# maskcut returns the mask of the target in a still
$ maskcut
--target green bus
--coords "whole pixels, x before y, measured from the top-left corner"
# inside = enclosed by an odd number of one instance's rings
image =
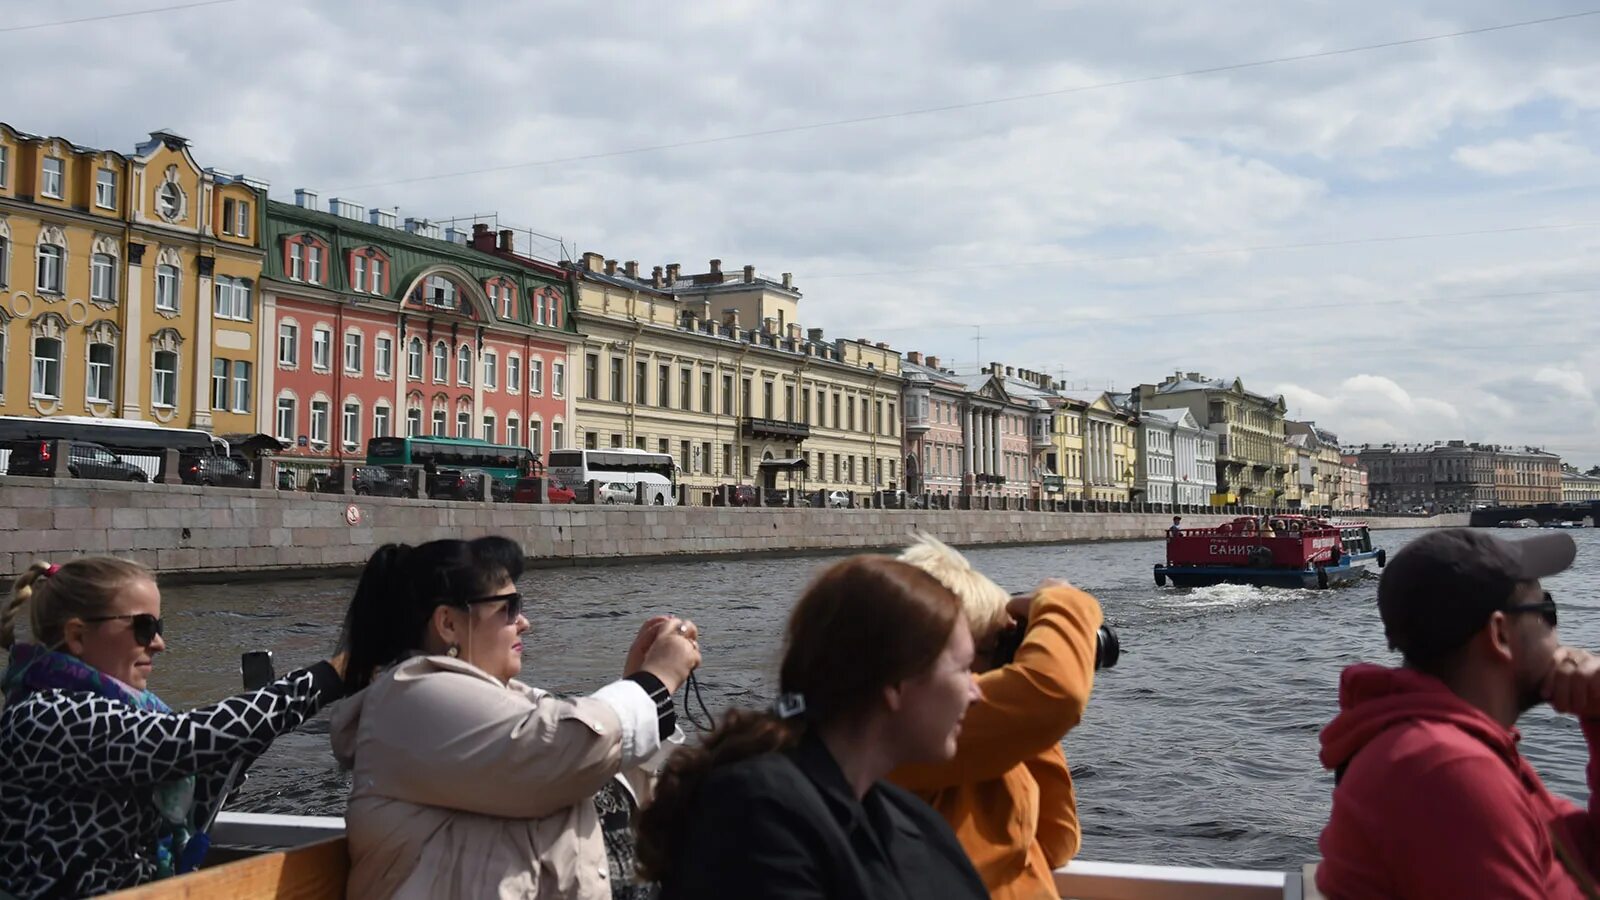
[[[514,486],[518,478],[533,471],[539,462],[528,448],[496,444],[479,440],[438,436],[371,437],[367,446],[367,464],[376,466],[393,465],[419,465],[430,474],[441,469],[481,469],[508,486]]]

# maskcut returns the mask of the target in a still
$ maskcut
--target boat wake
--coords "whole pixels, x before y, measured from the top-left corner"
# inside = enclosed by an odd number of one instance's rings
[[[1158,595],[1157,605],[1164,608],[1190,610],[1231,609],[1256,607],[1275,603],[1301,600],[1313,592],[1302,589],[1290,589],[1231,584],[1221,584],[1184,590]]]

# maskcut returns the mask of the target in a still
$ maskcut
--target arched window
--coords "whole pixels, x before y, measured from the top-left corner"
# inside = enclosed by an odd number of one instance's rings
[[[407,375],[410,380],[421,380],[423,376],[423,351],[422,342],[419,338],[413,337],[408,344],[407,355]]]
[[[156,274],[156,289],[155,308],[159,310],[175,312],[178,308],[179,271],[176,266],[168,264],[157,265]]]
[[[109,403],[113,401],[112,392],[115,351],[114,346],[107,342],[91,342],[88,347],[86,398],[92,402]]]
[[[445,342],[440,341],[435,344],[433,352],[432,380],[436,383],[445,383],[448,379],[449,351]]]
[[[114,302],[116,298],[115,291],[116,284],[114,258],[105,253],[94,253],[91,258],[91,283],[90,300],[102,302]]]
[[[472,381],[472,366],[471,349],[469,345],[463,344],[458,348],[457,359],[457,383],[461,385],[470,385]]]
[[[152,405],[161,408],[175,408],[177,404],[178,376],[178,353],[168,350],[157,350],[153,356]]]
[[[31,392],[33,397],[43,399],[59,399],[61,386],[61,368],[63,345],[61,339],[50,337],[35,337],[33,344],[33,362]]]
[[[522,435],[520,429],[520,419],[514,414],[508,414],[506,421],[506,443],[513,446],[521,446]]]
[[[483,385],[486,390],[496,390],[498,383],[498,356],[493,350],[486,350],[482,355],[483,379]]]
[[[37,246],[37,267],[36,288],[38,292],[49,294],[61,294],[63,290],[63,276],[66,256],[64,245],[42,242]]]

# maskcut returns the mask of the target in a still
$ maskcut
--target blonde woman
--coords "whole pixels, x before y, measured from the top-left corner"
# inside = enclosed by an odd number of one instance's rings
[[[324,661],[264,687],[185,714],[173,713],[147,686],[156,656],[165,650],[160,592],[150,571],[138,564],[113,558],[82,558],[58,565],[35,563],[16,580],[11,599],[0,612],[0,646],[10,654],[0,685],[5,704],[0,713],[0,891],[22,899],[98,895],[172,874],[195,825],[223,802],[223,784],[236,761],[247,763],[267,749],[275,737],[294,728],[340,693],[342,673],[337,665]],[[18,644],[15,625],[24,607],[29,613],[31,642]]]
[[[1092,689],[1097,633],[1103,617],[1095,598],[1060,581],[1045,582],[1035,592],[1013,598],[955,550],[923,534],[899,559],[927,572],[959,598],[976,650],[974,668],[981,697],[970,706],[954,757],[944,762],[902,766],[889,779],[924,798],[949,822],[994,899],[1057,898],[1051,872],[1075,855],[1081,842],[1072,780],[1060,742],[1082,717]],[[1017,647],[1013,658],[1001,647],[1008,643]]]

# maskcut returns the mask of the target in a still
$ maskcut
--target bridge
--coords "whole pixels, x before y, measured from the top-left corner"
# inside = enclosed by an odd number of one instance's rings
[[[1543,525],[1555,521],[1581,521],[1587,518],[1593,522],[1600,522],[1600,501],[1590,502],[1558,503],[1508,507],[1495,507],[1473,510],[1470,515],[1470,524],[1474,527],[1493,527],[1501,522],[1527,518],[1532,519]]]

